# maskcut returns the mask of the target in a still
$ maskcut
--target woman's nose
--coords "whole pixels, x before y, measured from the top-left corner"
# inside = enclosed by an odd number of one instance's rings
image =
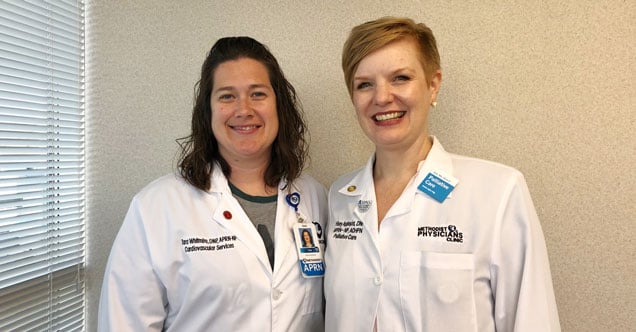
[[[235,115],[239,117],[252,115],[253,111],[251,103],[249,99],[250,98],[239,98],[237,102],[237,108],[235,112]]]
[[[391,88],[389,84],[381,83],[383,84],[377,84],[376,87],[374,97],[375,103],[378,105],[385,105],[392,102],[393,100],[393,96]]]

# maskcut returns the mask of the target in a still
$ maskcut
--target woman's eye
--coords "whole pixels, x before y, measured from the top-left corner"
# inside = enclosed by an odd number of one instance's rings
[[[359,90],[367,88],[371,86],[371,83],[369,82],[361,82],[356,85],[356,90]]]
[[[255,99],[262,99],[268,96],[267,95],[265,92],[258,91],[256,91],[252,93],[252,97]]]
[[[409,81],[410,79],[410,77],[405,75],[399,75],[394,78],[395,81]]]
[[[218,97],[218,99],[221,101],[229,101],[233,99],[235,97],[231,94],[223,94]]]

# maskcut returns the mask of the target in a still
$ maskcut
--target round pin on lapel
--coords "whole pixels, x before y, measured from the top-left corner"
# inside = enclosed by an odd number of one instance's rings
[[[223,212],[223,217],[224,215],[225,219],[232,219],[232,214],[231,212],[226,210],[226,211]]]
[[[348,187],[347,190],[348,192],[352,192],[356,190],[357,188],[356,186],[352,185]]]

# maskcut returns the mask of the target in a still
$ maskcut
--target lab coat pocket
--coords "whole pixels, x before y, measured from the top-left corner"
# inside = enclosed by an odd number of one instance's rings
[[[455,332],[470,331],[477,331],[475,305],[473,288],[474,276],[474,260],[472,254],[445,253],[436,253],[417,251],[403,251],[401,255],[399,283],[401,304],[407,331],[451,331]]]
[[[308,278],[304,280],[305,286],[305,293],[303,307],[303,314],[311,314],[315,313],[322,312],[323,304],[323,278]]]

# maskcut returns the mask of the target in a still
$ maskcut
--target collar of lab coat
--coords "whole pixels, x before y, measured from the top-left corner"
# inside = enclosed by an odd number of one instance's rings
[[[425,160],[420,161],[417,172],[407,186],[402,194],[388,212],[386,217],[398,215],[410,212],[413,201],[416,195],[422,195],[433,202],[438,203],[433,199],[419,190],[417,188],[429,172],[435,171],[454,176],[451,155],[446,152],[441,144],[435,136],[431,136],[433,143],[431,148]],[[348,182],[338,190],[340,194],[347,196],[359,196],[363,200],[371,200],[375,205],[376,199],[373,177],[373,166],[375,158],[375,153],[369,159],[365,166]],[[360,217],[358,209],[355,209],[356,216]]]
[[[214,221],[220,224],[232,233],[237,235],[238,239],[259,259],[265,270],[272,271],[264,244],[263,240],[245,212],[237,201],[233,196],[226,177],[223,173],[221,167],[215,163],[211,177],[211,187],[207,194],[216,198],[215,207],[213,214]],[[291,229],[291,225],[287,227],[287,224],[295,222],[295,215],[291,208],[286,208],[285,197],[288,191],[286,187],[287,183],[284,179],[279,184],[277,203],[275,229],[276,234],[274,234],[275,244],[275,264],[274,269],[277,275],[280,269],[280,264],[285,261],[284,257],[288,254],[293,246],[294,241],[292,232],[285,232],[284,229]],[[232,219],[227,219],[223,214],[228,210],[232,215]],[[285,225],[280,224],[282,220]]]

